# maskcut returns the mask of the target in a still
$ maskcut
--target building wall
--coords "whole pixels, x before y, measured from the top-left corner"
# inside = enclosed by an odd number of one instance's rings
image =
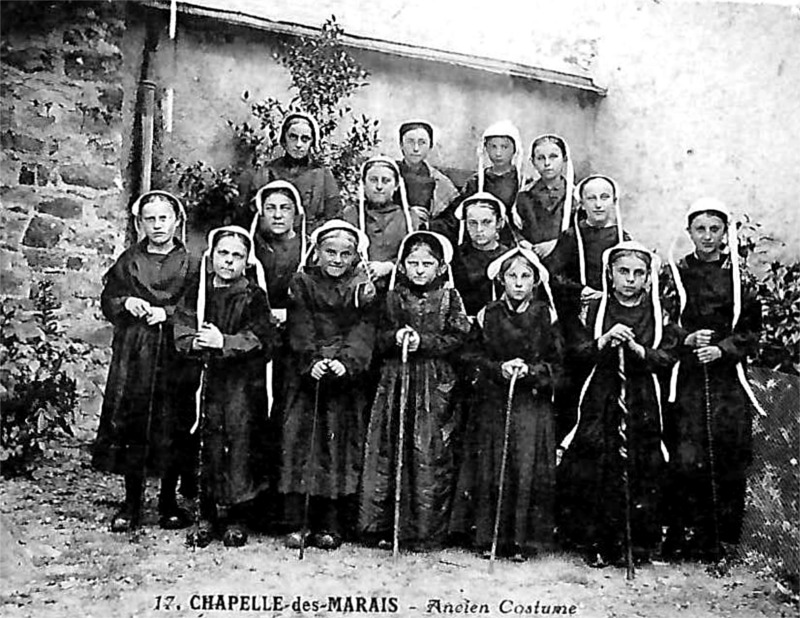
[[[635,2],[607,2],[598,6],[601,29],[598,51],[597,73],[610,92],[597,111],[594,142],[590,156],[594,167],[614,175],[623,186],[623,206],[631,229],[646,242],[666,251],[670,236],[682,227],[682,215],[693,200],[704,195],[718,196],[739,213],[747,213],[778,241],[766,257],[800,258],[800,210],[795,206],[800,187],[800,149],[796,146],[800,130],[800,17],[787,7],[728,3],[654,2],[639,0]]]
[[[120,46],[125,17],[124,3],[2,2],[2,91],[0,95],[0,135],[3,141],[0,156],[0,258],[0,295],[27,299],[36,280],[46,277],[54,279],[70,334],[92,341],[110,341],[109,331],[99,320],[99,299],[102,275],[124,247],[126,229],[123,178],[127,134],[123,110],[132,80],[125,72]]]

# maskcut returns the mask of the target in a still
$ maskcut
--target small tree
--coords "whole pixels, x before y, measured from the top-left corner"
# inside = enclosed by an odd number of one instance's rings
[[[276,61],[289,70],[294,97],[287,103],[272,97],[259,102],[249,102],[249,93],[245,92],[245,99],[250,105],[251,118],[241,123],[227,122],[235,134],[238,162],[234,169],[216,170],[203,162],[186,165],[170,159],[172,174],[177,177],[177,187],[190,210],[205,218],[223,220],[231,215],[240,197],[234,181],[248,168],[261,168],[278,153],[280,127],[285,116],[292,111],[306,111],[317,120],[320,131],[320,141],[314,154],[318,161],[330,168],[340,187],[345,203],[353,201],[357,193],[358,169],[362,159],[379,144],[378,121],[363,115],[357,116],[345,101],[359,89],[368,85],[369,73],[353,58],[342,41],[343,30],[334,16],[330,17],[316,35],[299,37],[283,44],[275,56]]]

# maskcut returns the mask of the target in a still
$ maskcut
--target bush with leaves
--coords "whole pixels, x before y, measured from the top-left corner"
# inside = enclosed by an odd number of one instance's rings
[[[776,261],[770,265],[766,274],[757,282],[757,291],[762,307],[763,329],[757,363],[787,373],[800,374],[800,262],[786,264]]]
[[[0,460],[4,477],[24,473],[37,457],[48,452],[50,442],[59,436],[73,435],[72,425],[78,398],[77,380],[72,376],[71,366],[85,351],[81,345],[71,341],[61,330],[58,319],[59,303],[52,290],[53,281],[40,282],[34,294],[34,312],[28,317],[6,300],[0,301],[0,329],[2,341],[0,348],[0,395],[3,411],[0,427]]]
[[[231,216],[239,198],[235,180],[248,169],[261,168],[276,156],[279,150],[279,132],[284,118],[290,111],[306,111],[317,120],[320,131],[320,141],[313,155],[318,162],[330,168],[339,185],[344,203],[353,203],[357,196],[359,167],[363,159],[377,147],[379,121],[356,113],[344,102],[359,89],[368,85],[368,72],[356,62],[342,41],[343,30],[333,15],[315,35],[297,37],[283,44],[275,56],[278,63],[287,68],[291,77],[291,88],[295,94],[287,104],[274,97],[251,103],[247,91],[244,98],[250,106],[251,119],[238,123],[227,121],[236,139],[237,164],[233,168],[217,170],[201,161],[187,166],[171,158],[170,171],[187,206],[199,219],[220,222]]]

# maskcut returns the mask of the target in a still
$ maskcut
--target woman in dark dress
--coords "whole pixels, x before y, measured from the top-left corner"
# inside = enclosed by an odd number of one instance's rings
[[[368,402],[363,377],[370,364],[375,336],[374,319],[370,310],[357,302],[359,290],[368,283],[364,272],[356,268],[359,256],[366,252],[369,241],[359,229],[342,220],[331,220],[316,230],[311,238],[314,249],[314,262],[296,275],[291,282],[287,324],[290,350],[286,389],[281,399],[282,437],[282,461],[279,490],[284,496],[287,519],[296,531],[286,538],[287,547],[313,546],[323,549],[336,549],[355,526],[358,485],[361,473]],[[304,498],[310,496],[310,521],[304,522]],[[307,536],[306,523],[313,534]]]
[[[678,366],[674,369],[670,400],[676,403],[671,409],[668,437],[673,458],[667,507],[670,518],[670,528],[666,550],[668,554],[704,559],[720,556],[720,550],[739,544],[743,519],[747,469],[752,460],[752,404],[760,410],[744,373],[747,356],[756,353],[761,327],[761,306],[751,290],[742,285],[738,262],[736,230],[727,207],[717,200],[704,198],[694,203],[687,214],[687,229],[695,250],[671,265],[680,303],[678,319],[683,331]],[[708,433],[709,423],[711,427],[711,442]]]
[[[409,337],[408,377],[401,489],[401,522],[398,539],[417,548],[441,546],[446,538],[454,475],[454,445],[458,422],[453,399],[456,375],[450,359],[464,342],[470,327],[460,297],[448,275],[453,246],[442,235],[420,230],[406,237],[400,247],[396,270],[379,319],[376,352],[382,364],[379,385],[372,407],[366,442],[358,527],[362,533],[391,547],[396,470],[398,455],[398,428],[403,366],[401,356],[403,337]]]
[[[341,216],[343,207],[337,183],[329,168],[314,160],[314,149],[319,147],[320,135],[318,126],[313,117],[303,112],[291,112],[284,118],[279,135],[279,142],[284,151],[283,155],[273,160],[253,175],[243,193],[246,199],[247,211],[257,191],[266,184],[275,180],[283,180],[292,183],[297,189],[301,197],[307,229],[309,233],[326,221]]]
[[[566,545],[585,552],[590,565],[603,566],[620,561],[624,555],[626,522],[630,515],[634,559],[646,561],[659,544],[661,537],[659,505],[667,452],[662,441],[661,397],[656,372],[667,372],[675,361],[678,333],[676,327],[664,324],[657,283],[658,259],[639,243],[630,241],[618,244],[604,253],[603,262],[605,273],[603,298],[590,303],[585,331],[575,342],[576,354],[595,365],[582,389],[577,424],[561,444],[565,451],[559,469],[559,530]],[[623,475],[625,469],[629,478],[630,508],[626,515],[626,497]],[[624,357],[624,366],[620,360],[620,349]],[[624,407],[619,400],[624,393]]]
[[[555,433],[552,396],[560,375],[562,359],[562,342],[548,281],[548,274],[532,250],[516,246],[490,264],[487,275],[491,279],[499,278],[504,288],[504,294],[479,312],[464,358],[473,367],[473,394],[466,424],[463,455],[454,500],[450,529],[456,540],[462,540],[480,550],[487,550],[492,542],[498,497],[504,437],[506,404],[512,373],[518,372],[511,411],[504,499],[500,506],[499,554],[518,560],[554,548],[555,452]],[[541,285],[545,293],[536,294],[536,288]]]
[[[125,251],[105,276],[101,304],[104,316],[114,324],[113,353],[93,455],[93,465],[100,470],[125,475],[125,504],[114,516],[111,523],[112,531],[121,532],[136,526],[140,520],[145,477],[160,474],[162,481],[159,501],[160,523],[163,528],[179,528],[188,524],[188,515],[177,506],[175,491],[182,456],[190,455],[186,414],[180,414],[180,396],[185,390],[183,375],[176,366],[173,339],[173,317],[176,305],[197,280],[197,261],[189,255],[183,243],[175,238],[175,233],[185,222],[185,213],[179,200],[167,192],[151,191],[141,196],[133,205],[132,212],[141,240]]]
[[[210,231],[201,269],[200,283],[181,304],[175,318],[175,345],[181,354],[202,363],[196,421],[193,429],[198,431],[201,445],[199,475],[201,522],[189,540],[193,545],[206,546],[220,529],[225,546],[241,546],[247,542],[247,534],[242,521],[244,504],[269,487],[270,467],[277,465],[274,455],[277,450],[276,437],[268,421],[265,371],[275,340],[275,330],[270,311],[263,274],[253,252],[253,242],[247,231],[237,226],[227,226]],[[243,274],[248,263],[257,267],[258,285]]]

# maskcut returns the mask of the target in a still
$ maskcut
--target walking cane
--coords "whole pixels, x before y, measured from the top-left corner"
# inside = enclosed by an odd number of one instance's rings
[[[707,365],[703,363],[704,391],[705,417],[708,445],[709,473],[710,471],[714,535],[714,556],[715,560],[719,558],[720,554],[719,519],[718,518],[718,498],[715,465],[713,430],[713,412],[711,400],[710,381]]]
[[[401,351],[401,373],[400,396],[398,419],[398,434],[397,455],[395,475],[394,509],[393,532],[393,561],[397,561],[399,553],[399,535],[401,490],[405,435],[405,415],[407,404],[409,376],[408,363],[408,352],[410,333],[406,332],[403,336]]]
[[[149,455],[150,434],[152,423],[152,419],[155,393],[159,374],[159,367],[163,337],[163,323],[157,324],[157,344],[153,367],[153,374],[150,385],[148,403],[148,408],[145,429],[145,438],[141,478],[140,501],[140,509],[144,506],[146,485],[147,481],[147,462]]]
[[[205,412],[205,403],[208,377],[207,377],[209,366],[208,353],[203,354],[203,362],[200,377],[200,384],[197,393],[197,418],[194,426],[190,430],[190,434],[198,431],[198,446],[196,480],[197,489],[194,501],[194,518],[193,533],[191,536],[191,545],[193,550],[197,549],[202,509],[201,505],[203,490],[203,460],[204,438]]]
[[[628,449],[628,430],[629,412],[626,401],[627,390],[624,348],[622,344],[618,347],[619,361],[618,374],[620,381],[620,387],[618,399],[618,403],[621,413],[620,417],[619,432],[621,440],[620,455],[623,461],[623,486],[625,498],[625,531],[626,553],[626,580],[633,580],[635,576],[632,547],[631,504]]]
[[[299,560],[303,560],[305,548],[305,541],[309,531],[310,483],[315,478],[316,466],[316,439],[320,393],[320,380],[316,381],[310,445],[311,449],[304,476],[305,494],[304,500],[303,519],[299,551]]]
[[[497,502],[495,516],[492,544],[490,554],[489,573],[493,573],[494,565],[498,542],[501,512],[504,494],[505,482],[505,476],[507,463],[511,413],[515,386],[519,373],[519,367],[514,367],[509,385],[505,411],[503,444]]]

